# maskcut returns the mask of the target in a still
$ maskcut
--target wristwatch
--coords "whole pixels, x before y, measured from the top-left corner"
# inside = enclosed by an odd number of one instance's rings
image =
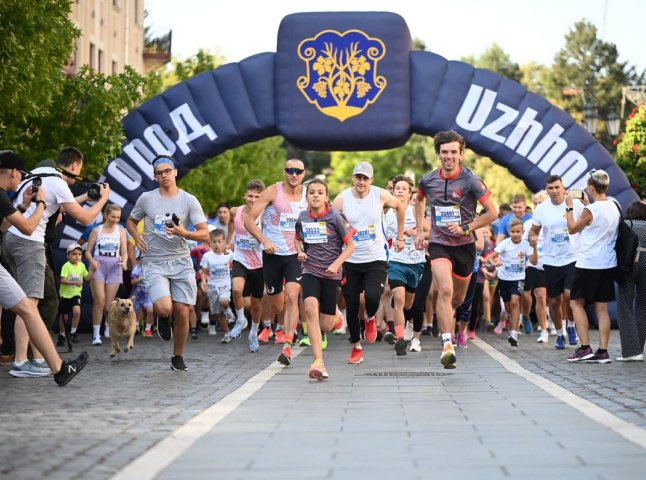
[[[464,235],[470,235],[471,231],[470,233],[469,225],[467,224],[463,224],[461,225],[463,230]]]
[[[566,207],[565,212],[568,213],[566,212],[571,212],[573,211],[573,207]]]

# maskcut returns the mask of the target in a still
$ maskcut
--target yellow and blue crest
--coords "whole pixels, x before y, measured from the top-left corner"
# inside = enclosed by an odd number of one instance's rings
[[[361,30],[349,30],[343,33],[333,30],[326,30],[319,33],[314,37],[305,39],[299,44],[297,52],[300,59],[306,63],[307,74],[297,78],[297,86],[306,99],[326,115],[336,118],[342,122],[349,118],[361,114],[370,104],[375,103],[388,84],[385,77],[378,75],[378,62],[385,56],[386,48],[383,42],[377,38],[371,38]]]

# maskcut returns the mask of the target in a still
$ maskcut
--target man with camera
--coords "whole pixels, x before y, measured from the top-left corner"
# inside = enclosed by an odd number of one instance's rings
[[[197,198],[178,187],[176,181],[177,171],[171,157],[166,155],[158,155],[153,162],[154,179],[158,182],[159,188],[141,195],[134,206],[126,223],[127,230],[135,240],[137,246],[142,253],[142,267],[144,287],[152,299],[154,312],[157,317],[157,330],[160,337],[168,342],[174,335],[174,352],[171,358],[171,370],[187,371],[183,358],[184,347],[188,336],[190,310],[196,304],[197,286],[188,240],[207,242],[209,238],[207,219]],[[144,224],[143,234],[138,232],[137,225],[143,218]],[[187,230],[191,222],[195,227],[195,232]]]
[[[15,226],[11,227],[4,236],[4,255],[16,280],[30,301],[36,306],[44,293],[46,261],[45,250],[45,236],[50,220],[55,225],[57,215],[59,211],[69,215],[83,225],[89,225],[101,211],[108,199],[110,192],[109,186],[105,183],[101,188],[100,195],[95,204],[85,210],[80,204],[88,199],[87,193],[75,198],[70,189],[77,179],[83,167],[83,155],[77,148],[67,147],[60,152],[57,162],[57,167],[41,167],[33,170],[18,188],[15,204],[21,206],[27,187],[34,191],[34,179],[42,184],[42,193],[45,209],[35,230],[29,236],[22,232]],[[39,368],[31,362],[27,362],[27,353],[29,345],[29,337],[21,317],[17,315],[15,326],[16,349],[14,367],[9,373],[16,377],[35,377],[47,375],[51,372],[46,368]],[[39,207],[39,203],[32,202],[24,213],[27,218],[31,217]],[[41,353],[32,345],[33,358],[42,358]]]

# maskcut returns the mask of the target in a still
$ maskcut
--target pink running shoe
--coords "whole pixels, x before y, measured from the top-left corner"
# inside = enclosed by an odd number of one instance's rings
[[[458,333],[457,336],[457,346],[460,347],[467,348],[467,337],[465,333]]]

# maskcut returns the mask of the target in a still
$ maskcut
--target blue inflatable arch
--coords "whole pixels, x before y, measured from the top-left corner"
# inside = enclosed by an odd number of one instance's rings
[[[561,174],[568,189],[585,187],[587,172],[593,168],[606,170],[612,178],[609,193],[624,206],[639,198],[607,151],[571,116],[515,82],[458,61],[449,61],[431,52],[413,51],[410,33],[402,17],[388,12],[297,13],[284,18],[279,27],[277,53],[262,53],[201,74],[175,86],[128,114],[122,121],[127,140],[120,155],[109,162],[103,177],[112,187],[111,201],[122,206],[125,218],[142,192],[155,188],[151,162],[157,154],[172,154],[181,175],[212,157],[242,144],[281,134],[293,144],[306,149],[351,151],[386,149],[403,145],[412,133],[432,135],[441,130],[455,129],[465,137],[468,147],[505,167],[532,191],[542,189],[549,174]],[[80,236],[79,230],[73,225],[66,225],[60,247]]]

